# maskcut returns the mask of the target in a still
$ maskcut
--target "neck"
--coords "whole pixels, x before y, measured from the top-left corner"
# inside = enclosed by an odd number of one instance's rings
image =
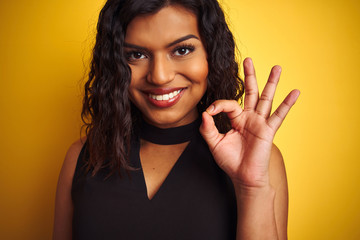
[[[176,127],[166,128],[160,128],[156,126],[150,124],[145,121],[141,122],[140,133],[140,138],[152,143],[164,145],[170,145],[182,143],[186,142],[190,140],[194,134],[198,132],[201,122],[200,117],[194,121],[188,124]]]

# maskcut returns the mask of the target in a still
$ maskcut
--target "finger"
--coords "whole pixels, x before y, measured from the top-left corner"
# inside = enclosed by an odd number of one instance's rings
[[[223,138],[223,134],[220,134],[218,130],[215,125],[213,118],[209,113],[205,112],[203,112],[202,117],[202,123],[200,127],[200,132],[207,143],[209,147],[209,148],[212,152],[213,150],[221,139]]]
[[[259,95],[259,93],[257,83],[254,66],[251,58],[246,58],[243,63],[244,67],[245,79],[244,83],[245,87],[244,109],[245,110],[255,109],[256,106],[258,101]]]
[[[267,121],[269,126],[276,131],[278,130],[286,116],[290,110],[291,108],[295,103],[300,94],[300,91],[298,90],[292,90],[276,110],[270,117]]]
[[[233,100],[218,100],[214,102],[207,108],[206,112],[213,116],[221,112],[222,112],[226,113],[230,120],[232,120],[239,116],[242,112],[243,111],[241,107],[237,101]]]
[[[256,108],[256,112],[262,116],[266,118],[268,118],[271,112],[272,105],[274,96],[281,72],[281,67],[279,66],[274,66],[271,71],[270,74],[269,78],[267,82],[261,95]]]

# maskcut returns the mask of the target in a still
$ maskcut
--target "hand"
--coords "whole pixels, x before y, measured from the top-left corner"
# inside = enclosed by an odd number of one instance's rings
[[[254,67],[251,58],[244,59],[245,85],[245,91],[244,108],[243,110],[235,100],[217,100],[202,114],[203,120],[200,131],[208,145],[213,156],[218,165],[229,175],[234,184],[240,184],[240,186],[260,188],[269,186],[269,179],[268,168],[273,139],[276,133],[287,114],[296,101],[300,93],[298,90],[292,90],[272,115],[271,112],[272,102],[280,76],[281,70],[281,66],[274,66],[271,71],[269,78],[263,91],[260,98],[258,90]],[[232,129],[225,134],[220,134],[215,125],[212,116],[221,112],[225,112],[231,121]]]

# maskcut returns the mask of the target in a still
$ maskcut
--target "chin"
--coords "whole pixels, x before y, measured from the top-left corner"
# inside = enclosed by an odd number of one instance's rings
[[[149,122],[149,123],[153,125],[161,128],[165,128],[172,127],[178,125],[179,119],[173,116],[160,116],[162,117],[148,118],[146,116],[145,120]]]
[[[188,114],[182,115],[181,116],[175,113],[169,113],[165,114],[162,114],[155,116],[144,117],[145,120],[151,124],[160,128],[164,128],[175,127],[188,124],[196,120],[197,116],[192,114],[189,116]]]

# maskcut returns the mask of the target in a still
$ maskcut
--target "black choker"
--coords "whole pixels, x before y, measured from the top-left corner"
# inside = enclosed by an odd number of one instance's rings
[[[186,142],[190,140],[194,134],[198,132],[201,122],[201,118],[198,119],[191,123],[186,125],[177,127],[171,128],[162,129],[149,124],[144,121],[142,121],[140,129],[140,138],[153,143],[163,145],[169,145],[178,144]]]

